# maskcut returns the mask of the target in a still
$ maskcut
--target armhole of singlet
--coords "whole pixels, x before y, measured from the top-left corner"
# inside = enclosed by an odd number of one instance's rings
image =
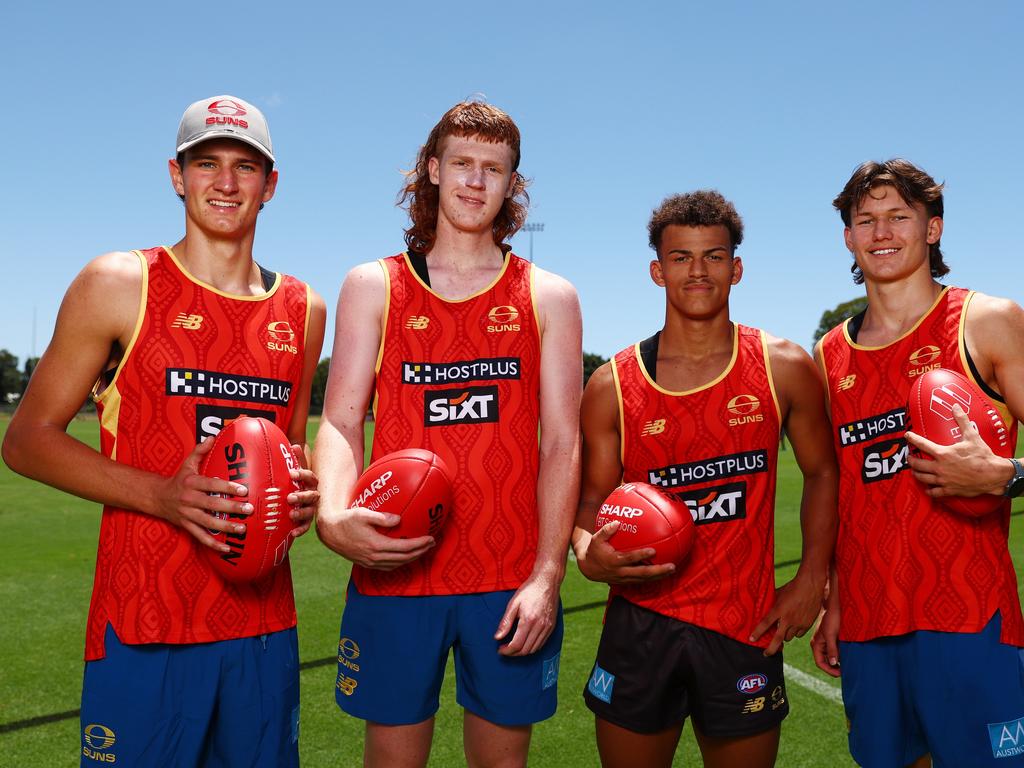
[[[131,338],[120,359],[115,367],[104,370],[94,384],[90,395],[94,402],[98,403],[107,399],[130,356],[138,338],[145,315],[147,302],[149,273],[148,263],[144,254],[139,249],[132,252],[139,258],[141,271],[141,285],[139,309]]]
[[[639,352],[640,359],[648,375],[652,381],[657,381],[656,372],[658,351],[661,331],[659,331],[650,337],[638,343],[637,347]]]
[[[621,384],[619,376],[617,357],[613,356],[611,363],[618,413],[619,438],[620,446],[619,454],[621,467],[625,468],[625,439],[624,408]]]
[[[958,343],[961,354],[961,362],[965,364],[965,369],[969,372],[969,376],[974,382],[986,395],[1000,404],[1005,406],[1005,398],[988,385],[980,374],[967,346],[966,341],[966,332],[965,328],[968,309],[975,292],[970,290],[965,297],[958,326]]]
[[[769,387],[774,404],[778,427],[780,434],[783,427],[781,412],[781,407],[776,389],[767,341],[767,335],[764,330],[758,329],[759,338],[763,357],[766,375]]]

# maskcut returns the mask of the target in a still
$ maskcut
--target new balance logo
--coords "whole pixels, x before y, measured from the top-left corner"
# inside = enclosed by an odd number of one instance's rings
[[[614,686],[615,677],[596,664],[588,683],[588,690],[594,697],[610,704]]]
[[[183,312],[177,315],[175,319],[171,324],[171,328],[181,328],[187,330],[199,330],[203,321],[203,316],[195,314],[187,314]]]
[[[645,423],[641,431],[641,437],[651,436],[660,434],[664,432],[666,427],[666,419],[654,419]]]
[[[425,316],[410,316],[405,323],[405,328],[413,330],[423,330],[427,328],[429,323],[429,318]]]
[[[852,388],[856,382],[856,374],[851,374],[840,379],[837,385],[837,390],[841,392]]]
[[[763,710],[765,705],[765,697],[759,697],[747,700],[742,710],[743,714],[748,714],[757,713]]]

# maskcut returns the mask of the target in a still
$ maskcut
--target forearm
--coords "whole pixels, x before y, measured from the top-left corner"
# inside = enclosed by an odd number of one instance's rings
[[[533,574],[550,579],[557,585],[564,579],[566,559],[570,537],[573,533],[573,509],[578,499],[579,487],[580,445],[578,436],[574,434],[555,437],[546,442],[542,438],[537,486],[538,518],[538,545]]]
[[[829,471],[816,474],[805,475],[801,506],[802,553],[799,571],[824,584],[828,577],[833,555],[838,527],[837,504],[837,479],[834,473]]]
[[[364,441],[363,423],[346,422],[330,418],[325,414],[317,438],[313,458],[313,468],[318,477],[321,496],[320,517],[330,517],[339,511],[348,508],[351,492],[363,467]]]
[[[116,462],[69,435],[57,425],[22,424],[15,416],[10,425],[3,444],[3,459],[13,471],[89,501],[150,514],[158,514],[158,487],[167,480],[163,476]]]

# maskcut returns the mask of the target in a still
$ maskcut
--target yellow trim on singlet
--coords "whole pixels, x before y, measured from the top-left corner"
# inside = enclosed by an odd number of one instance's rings
[[[872,346],[862,345],[852,340],[849,334],[849,324],[852,318],[845,320],[843,324],[842,330],[845,340],[852,348],[867,351],[872,351],[881,350],[900,342],[914,333],[923,322],[935,309],[940,301],[945,297],[946,293],[950,290],[951,286],[945,286],[929,308],[916,322],[912,327],[898,337],[883,345],[877,346]]]
[[[514,255],[510,250],[504,257],[503,265],[497,276],[486,286],[480,290],[468,296],[458,299],[452,299],[442,296],[425,283],[419,276],[411,263],[408,252],[404,252],[401,254],[405,261],[408,269],[414,280],[420,284],[423,288],[438,299],[447,303],[457,304],[469,301],[483,295],[495,287],[505,274],[511,262]]]
[[[649,384],[659,392],[671,396],[684,396],[696,393],[712,387],[722,381],[732,371],[738,356],[738,329],[735,323],[730,323],[733,333],[733,347],[731,359],[727,365],[717,377],[706,383],[692,389],[681,391],[673,391],[660,386],[649,374],[644,364],[640,351],[640,342],[634,343],[634,353],[640,371]]]
[[[621,383],[618,370],[617,361],[617,356],[613,356],[611,369],[615,388],[619,414],[620,455],[620,465],[625,468],[625,438],[624,407]]]
[[[969,380],[975,384],[1000,415],[1005,427],[1009,430],[1015,420],[1006,402],[993,399],[985,389],[995,390],[992,386],[983,381],[979,381],[975,375],[972,367],[968,361],[965,333],[968,306],[976,292],[968,291],[963,302],[958,328],[958,349],[962,368]],[[1002,393],[998,393],[1004,397]]]
[[[757,329],[759,334],[764,360],[765,369],[770,390],[775,407],[779,428],[781,431],[782,423],[781,408],[776,390],[768,348],[767,339],[767,335],[763,329]]]
[[[823,340],[816,344],[813,351],[818,363],[818,370],[823,375],[824,379],[823,383],[826,397],[826,404],[829,408],[829,417],[831,420],[831,414],[830,410],[831,400],[830,373],[825,362],[823,346]]]
[[[91,394],[93,401],[102,405],[101,428],[106,430],[113,438],[110,458],[116,460],[117,444],[117,432],[121,401],[121,395],[116,385],[138,339],[145,316],[147,305],[149,274],[147,258],[138,250],[133,251],[139,259],[142,276],[139,309],[131,338],[118,363],[113,376],[101,393],[98,388],[103,384],[102,373],[93,386]]]
[[[536,332],[541,351],[543,351],[543,335],[540,323],[540,315],[538,305],[538,301],[535,288],[535,280],[536,270],[533,263],[528,263],[529,275],[529,286],[532,312],[534,316]],[[508,257],[511,258],[511,252]]]
[[[379,383],[379,376],[383,358],[390,314],[391,286],[390,274],[385,259],[377,259],[384,276],[385,301],[382,314],[378,352],[374,366],[375,376],[371,406],[372,413],[376,422],[378,402],[377,389]]]
[[[180,262],[170,247],[166,246],[160,246],[168,254],[175,265],[189,281],[219,296],[231,299],[245,301],[264,301],[274,295],[282,283],[282,273],[275,272],[275,282],[266,292],[255,295],[241,295],[225,292],[193,276]]]

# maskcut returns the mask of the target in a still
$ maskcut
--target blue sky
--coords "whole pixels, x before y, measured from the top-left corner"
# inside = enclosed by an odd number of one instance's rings
[[[183,214],[165,171],[182,110],[193,100],[227,92],[257,103],[269,119],[281,176],[276,197],[261,215],[255,250],[257,261],[309,281],[333,309],[341,279],[353,265],[400,251],[405,214],[394,205],[401,179],[430,128],[451,104],[478,93],[516,118],[524,136],[522,171],[533,180],[531,220],[546,224],[533,243],[536,261],[577,285],[584,311],[585,349],[607,356],[659,328],[663,319],[663,297],[647,276],[646,224],[652,209],[668,194],[713,186],[735,202],[746,223],[744,279],[733,293],[733,318],[808,345],[823,310],[861,293],[850,280],[840,221],[829,203],[858,163],[904,155],[947,183],[944,246],[952,282],[1024,302],[1016,228],[1022,196],[1021,5],[1012,3],[872,2],[852,3],[340,3],[19,3],[5,10],[0,69],[6,105],[0,131],[5,154],[0,251],[6,283],[0,344],[22,359],[32,351],[32,317],[36,316],[35,353],[46,347],[66,284],[89,259],[106,251],[174,243],[182,236]],[[512,244],[525,256],[528,237],[520,234]]]

